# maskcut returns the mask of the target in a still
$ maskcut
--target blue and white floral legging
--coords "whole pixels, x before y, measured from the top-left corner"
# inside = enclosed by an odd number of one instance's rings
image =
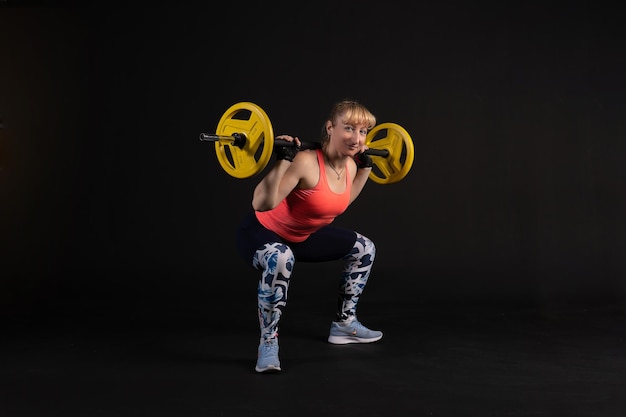
[[[253,267],[262,272],[258,287],[258,312],[261,334],[264,339],[276,337],[278,333],[278,324],[287,301],[288,291],[290,280],[296,259],[294,251],[290,245],[282,242],[274,242],[265,244],[253,254]],[[374,262],[376,250],[373,241],[355,231],[356,237],[352,249],[340,259],[345,261],[341,273],[337,310],[337,320],[343,320],[356,315],[357,304],[367,282]]]

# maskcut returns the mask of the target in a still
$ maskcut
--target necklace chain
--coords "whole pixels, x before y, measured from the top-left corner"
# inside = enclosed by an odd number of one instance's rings
[[[329,159],[328,161],[329,165],[333,171],[334,171],[337,176],[337,180],[339,180],[341,176],[341,175],[345,169],[345,165],[341,170],[342,171],[337,171],[335,167]]]

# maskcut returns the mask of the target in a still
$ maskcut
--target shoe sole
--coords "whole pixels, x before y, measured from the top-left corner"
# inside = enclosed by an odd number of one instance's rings
[[[332,344],[340,344],[363,343],[370,343],[375,342],[381,339],[382,335],[378,337],[372,338],[362,338],[351,336],[337,336],[329,335],[328,342]]]
[[[264,368],[259,368],[257,365],[255,368],[256,372],[263,373],[276,373],[281,371],[281,370],[280,366],[270,365]]]

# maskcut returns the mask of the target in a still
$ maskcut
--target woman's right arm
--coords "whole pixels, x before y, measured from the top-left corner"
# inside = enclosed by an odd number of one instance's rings
[[[289,180],[290,176],[285,175],[293,163],[285,160],[278,160],[264,178],[256,186],[253,193],[252,206],[255,211],[266,211],[275,208],[282,199],[284,199],[297,183],[290,185],[293,181]]]
[[[296,187],[300,180],[300,173],[302,164],[300,154],[294,146],[287,151],[288,157],[281,156],[281,150],[276,148],[275,152],[277,159],[274,165],[264,178],[256,186],[253,193],[252,206],[255,211],[266,211],[274,208]],[[295,142],[299,147],[300,143],[299,138],[294,138],[290,136],[283,135],[276,138]]]

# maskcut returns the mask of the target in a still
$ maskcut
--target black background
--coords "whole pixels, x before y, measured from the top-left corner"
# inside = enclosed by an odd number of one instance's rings
[[[240,260],[234,248],[234,229],[249,206],[256,179],[234,179],[221,170],[212,145],[198,140],[199,132],[213,132],[222,114],[232,103],[254,101],[268,113],[275,131],[315,140],[333,102],[347,96],[364,102],[382,122],[397,122],[410,132],[415,145],[415,164],[399,184],[370,184],[337,223],[357,229],[374,240],[379,252],[366,299],[419,308],[426,305],[471,308],[529,305],[541,309],[623,302],[626,294],[625,211],[625,65],[623,25],[616,7],[592,1],[524,3],[417,2],[412,4],[339,2],[237,3],[188,6],[141,6],[130,3],[45,7],[6,1],[0,3],[0,242],[1,257],[0,306],[6,321],[212,318],[223,307],[254,312],[257,275]],[[292,287],[293,298],[314,303],[321,295],[332,305],[337,264],[299,264]]]

